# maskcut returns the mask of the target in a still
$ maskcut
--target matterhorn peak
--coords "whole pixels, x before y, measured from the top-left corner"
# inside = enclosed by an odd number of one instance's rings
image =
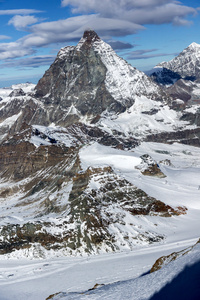
[[[95,31],[91,29],[87,29],[86,31],[85,29],[83,36],[80,40],[76,47],[76,51],[77,49],[78,51],[82,48],[83,44],[86,48],[90,49],[93,45],[96,42],[100,42],[101,40]]]
[[[97,34],[94,30],[90,29],[88,30],[86,30],[83,35],[83,40],[84,38],[87,42],[91,43],[89,42],[93,42],[97,40],[100,40],[99,36]]]
[[[110,45],[101,40],[94,30],[86,30],[83,35],[77,46],[68,46],[60,50],[55,61],[45,73],[36,86],[36,92],[39,97],[43,97],[42,101],[46,104],[56,105],[58,110],[58,105],[60,108],[57,118],[53,110],[51,122],[57,122],[59,117],[59,125],[64,126],[71,123],[74,119],[69,112],[71,106],[75,107],[79,114],[74,114],[76,118],[80,116],[86,116],[92,120],[98,115],[100,116],[103,112],[113,113],[114,114],[123,112],[134,104],[136,98],[144,95],[154,100],[166,98],[165,97],[159,87],[155,84],[143,73],[137,70],[116,54]]]

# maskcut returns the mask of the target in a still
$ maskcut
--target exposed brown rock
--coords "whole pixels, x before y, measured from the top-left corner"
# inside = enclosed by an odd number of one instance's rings
[[[157,271],[163,267],[164,266],[175,260],[180,257],[185,255],[191,251],[195,246],[198,243],[200,243],[200,239],[195,245],[187,248],[178,252],[174,252],[169,255],[160,257],[160,258],[156,260],[156,261],[152,267],[150,271],[151,273]]]
[[[39,170],[53,166],[62,161],[68,158],[73,152],[74,148],[71,149],[63,147],[59,147],[54,145],[48,146],[41,146],[37,148],[31,143],[27,141],[22,140],[15,144],[11,142],[0,146],[0,171],[3,177],[12,178],[16,180],[21,180],[19,179],[25,178],[31,175]]]

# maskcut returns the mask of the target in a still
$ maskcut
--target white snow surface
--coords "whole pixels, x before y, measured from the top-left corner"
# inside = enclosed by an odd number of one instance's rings
[[[67,130],[63,127],[55,126],[52,123],[49,127],[38,125],[33,125],[33,129],[37,129],[48,137],[56,140],[57,143],[63,144],[67,147],[69,147],[73,146],[74,143],[75,145],[75,140],[71,139],[73,138],[67,134]],[[38,136],[31,136],[30,140],[29,141],[35,145],[37,147],[39,147],[41,145],[51,145],[51,144],[48,139],[48,138],[45,140],[42,138]]]
[[[189,254],[166,266],[159,271],[145,276],[139,277],[149,270],[157,258],[163,255],[167,255],[174,251],[178,251],[195,243],[197,240],[191,240],[180,243],[176,243],[160,246],[151,246],[126,253],[106,254],[100,256],[82,257],[74,257],[56,258],[48,260],[9,260],[1,261],[0,268],[0,294],[1,300],[19,299],[20,300],[45,300],[49,295],[61,292],[70,294],[57,295],[54,299],[115,299],[132,299],[136,300],[143,299],[148,299],[157,291],[176,276],[186,265],[191,264],[200,259],[200,247],[198,246]],[[93,287],[96,283],[101,284],[105,284],[105,286],[95,291],[91,294],[87,293],[83,294],[81,293]]]
[[[0,127],[5,127],[3,126],[10,128],[15,122],[19,117],[21,114],[21,112],[19,112],[19,113],[8,118],[2,122],[0,123]]]
[[[135,96],[135,103],[128,109],[123,113],[114,116],[112,115],[110,116],[105,113],[102,114],[102,117],[99,122],[99,126],[110,133],[114,130],[121,132],[127,136],[132,136],[141,138],[143,136],[154,133],[162,132],[162,131],[166,132],[178,130],[184,126],[187,126],[187,128],[194,128],[196,125],[188,125],[188,122],[180,121],[179,118],[181,113],[171,109],[166,105],[162,105],[162,103],[150,99],[145,96]],[[158,111],[152,114],[147,114],[152,110],[156,110]]]

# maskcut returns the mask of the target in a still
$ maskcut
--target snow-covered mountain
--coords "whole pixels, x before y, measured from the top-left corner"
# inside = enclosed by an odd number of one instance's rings
[[[36,256],[70,254],[98,253],[131,249],[138,245],[146,245],[150,243],[166,241],[165,222],[161,221],[154,225],[155,218],[162,219],[187,215],[188,203],[179,201],[172,202],[165,198],[159,191],[155,192],[154,184],[163,186],[172,172],[164,165],[168,160],[170,168],[171,155],[164,150],[155,149],[151,152],[148,145],[154,142],[167,143],[180,142],[184,144],[199,145],[200,125],[190,114],[195,115],[197,110],[189,111],[178,109],[168,94],[147,76],[134,68],[115,54],[111,47],[101,40],[94,31],[86,31],[77,46],[66,47],[60,50],[55,61],[46,72],[35,87],[27,84],[1,90],[2,99],[0,103],[0,165],[1,181],[0,185],[1,217],[1,242],[0,253],[4,255],[29,255],[35,248],[39,249]],[[194,157],[197,166],[196,151],[192,148],[191,165]],[[157,156],[156,151],[164,155]],[[175,166],[175,174],[179,166]],[[175,185],[172,190],[176,190]]]
[[[36,87],[36,95],[42,97],[41,101],[43,102],[45,107],[55,104],[57,105],[57,111],[50,111],[49,116],[53,122],[59,123],[62,126],[74,121],[74,119],[70,121],[71,115],[75,114],[77,119],[85,115],[91,119],[96,117],[103,112],[113,113],[115,114],[123,112],[134,104],[137,97],[147,97],[148,99],[166,102],[169,98],[158,85],[154,84],[144,73],[139,71],[130,65],[116,54],[109,45],[102,41],[94,31],[86,31],[77,46],[66,47],[60,50],[55,61],[40,80]],[[59,112],[59,120],[57,115]]]
[[[161,67],[171,71],[181,76],[181,78],[185,79],[189,79],[190,78],[194,80],[194,79],[198,79],[200,76],[200,45],[194,42],[193,42],[177,56],[173,59],[168,62],[163,62],[157,65],[156,67]]]
[[[188,81],[194,81],[200,79],[200,45],[194,42],[186,48],[177,56],[171,60],[167,62],[162,62],[157,65],[151,70],[146,73],[156,82],[165,86],[172,85],[176,82],[181,79]],[[181,92],[180,95],[181,97]]]
[[[185,49],[177,56],[173,59],[167,62],[163,62],[159,64],[153,69],[147,72],[148,76],[149,76],[157,83],[164,87],[166,92],[171,96],[174,101],[172,106],[180,110],[184,109],[186,104],[188,105],[199,104],[200,102],[200,45],[194,42]],[[191,116],[188,119],[192,120],[196,119],[198,124],[199,114],[198,106],[196,112]],[[187,119],[185,117],[181,119]]]

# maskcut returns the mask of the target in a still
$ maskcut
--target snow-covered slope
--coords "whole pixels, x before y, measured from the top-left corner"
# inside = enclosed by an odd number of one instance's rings
[[[176,94],[178,94],[180,99],[187,101],[190,97],[189,92],[192,92],[192,88],[193,82],[199,80],[200,76],[200,45],[194,42],[186,48],[177,56],[171,60],[167,62],[162,62],[157,65],[151,70],[147,71],[146,74],[151,77],[153,81],[163,86],[172,87],[173,90],[173,85],[177,82],[177,86],[181,85],[178,80],[182,79],[185,84],[184,90],[182,92],[180,87],[175,88],[177,89]],[[174,98],[174,94],[169,90],[169,94]],[[187,85],[190,85],[189,90]]]
[[[140,248],[134,251],[123,253],[111,254],[105,254],[100,256],[82,257],[76,257],[53,258],[46,260],[1,260],[0,271],[0,292],[2,300],[8,300],[16,298],[16,294],[20,300],[26,300],[27,298],[31,300],[41,300],[50,298],[55,300],[66,299],[129,299],[139,300],[140,299],[149,299],[157,292],[170,282],[187,267],[199,262],[199,254],[200,252],[199,245],[195,246],[190,253],[169,264],[157,272],[145,275],[150,269],[156,260],[161,256],[170,254],[175,251],[179,251],[195,244],[197,240],[184,241],[184,242],[175,243],[159,246],[152,245],[145,248]],[[197,281],[197,286],[199,289],[198,279],[199,275],[191,272],[189,277],[185,276],[186,282],[180,282],[181,286],[179,292],[179,296],[183,291],[185,285],[186,289],[185,293],[188,297],[188,291],[191,297],[186,299],[196,300],[199,298],[192,298],[193,292],[195,291],[193,283]],[[173,298],[174,287],[166,294],[169,300]],[[37,247],[34,248],[33,253],[37,251]],[[88,291],[94,287],[96,285],[96,289]],[[176,288],[180,285],[176,283]],[[161,297],[157,299],[166,299]]]
[[[100,56],[103,62],[107,69],[105,83],[108,90],[111,94],[114,99],[123,103],[126,107],[132,105],[136,96],[145,96],[151,99],[155,100],[159,100],[159,95],[161,92],[160,88],[156,85],[142,72],[133,67],[129,64],[123,59],[118,56],[113,50],[110,45],[99,39],[95,41],[93,45],[94,49]],[[163,95],[162,102],[164,99],[164,93]]]
[[[181,79],[190,80],[194,81],[200,78],[200,45],[194,42],[191,44],[186,48],[177,56],[171,60],[167,62],[162,62],[155,66],[155,68],[147,72],[148,76],[149,76],[156,82],[163,85],[173,85],[177,80]]]
[[[199,243],[189,251],[190,252],[167,265],[160,270],[156,272],[140,277],[136,279],[132,279],[107,285],[101,284],[96,284],[93,289],[82,292],[59,293],[51,298],[55,300],[63,299],[66,300],[90,299],[94,300],[99,299],[105,299],[109,300],[120,299],[132,299],[137,300],[152,299],[161,299],[165,300],[170,299],[182,299],[186,300],[188,299],[195,300],[199,299],[200,293],[200,288],[198,283],[198,279],[200,274],[200,247]]]
[[[185,239],[198,238],[198,233],[195,229],[200,225],[198,216],[199,210],[199,175],[200,161],[199,148],[180,145],[167,145],[152,143],[145,143],[138,147],[132,152],[126,152],[95,143],[82,148],[79,154],[80,169],[77,165],[75,152],[64,159],[52,163],[51,152],[49,146],[38,147],[34,157],[38,158],[43,148],[49,159],[46,163],[46,168],[36,169],[36,173],[16,182],[12,180],[2,180],[0,185],[1,195],[1,233],[2,245],[7,244],[7,248],[13,251],[6,257],[18,257],[23,256],[32,257],[34,251],[36,257],[46,257],[58,255],[93,253],[102,253],[106,251],[124,251],[156,242],[163,244]],[[138,167],[141,163],[141,156],[147,153],[158,163],[161,170],[165,176],[145,176]],[[24,239],[25,243],[21,250],[15,250],[14,245],[16,231],[21,234],[30,236],[31,241]],[[193,178],[193,182],[188,182],[188,177]],[[33,159],[29,154],[30,165]],[[73,231],[73,240],[69,237]],[[62,155],[57,150],[57,155]],[[52,245],[48,244],[51,239]],[[29,231],[31,227],[31,237]],[[101,242],[102,235],[104,238]],[[76,246],[74,249],[73,242]]]

